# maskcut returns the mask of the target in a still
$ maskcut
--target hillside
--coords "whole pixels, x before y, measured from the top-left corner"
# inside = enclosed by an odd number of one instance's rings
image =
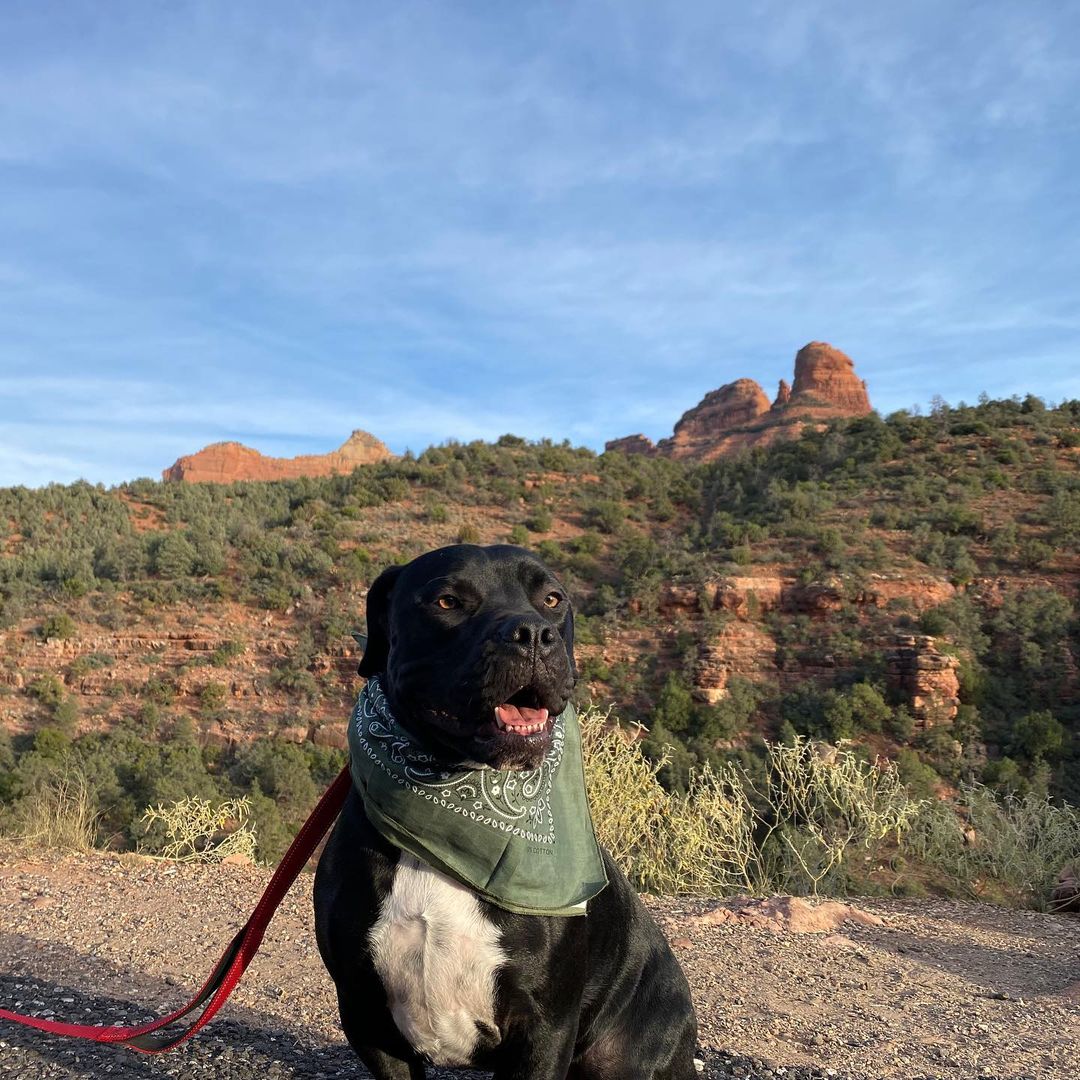
[[[753,765],[757,740],[805,733],[896,757],[913,789],[933,793],[972,776],[999,788],[1048,790],[1080,801],[1077,585],[1080,581],[1080,402],[1049,409],[1030,398],[951,408],[939,402],[929,416],[869,414],[707,463],[585,450],[505,436],[496,444],[450,445],[336,476],[226,485],[135,482],[110,490],[83,484],[0,491],[0,723],[0,798],[10,799],[56,756],[76,752],[107,797],[107,822],[123,842],[138,807],[190,786],[209,791],[223,777],[262,798],[258,809],[279,837],[340,760],[344,719],[356,686],[350,631],[361,621],[364,591],[382,567],[443,543],[511,541],[535,548],[560,571],[577,602],[581,698],[617,703],[621,717],[649,725],[648,750],[672,741],[680,748],[665,775],[677,787],[691,762],[736,756]],[[127,754],[126,772],[110,764]]]

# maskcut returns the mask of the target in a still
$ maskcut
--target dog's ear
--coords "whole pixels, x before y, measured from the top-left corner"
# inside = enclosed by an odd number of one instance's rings
[[[366,601],[367,638],[364,652],[358,668],[358,673],[366,678],[384,672],[388,661],[390,645],[388,624],[390,600],[394,585],[403,568],[399,566],[392,566],[379,575],[369,589]]]
[[[568,600],[566,613],[561,632],[569,661],[571,673],[576,680],[578,674],[574,652],[574,616],[572,606]]]

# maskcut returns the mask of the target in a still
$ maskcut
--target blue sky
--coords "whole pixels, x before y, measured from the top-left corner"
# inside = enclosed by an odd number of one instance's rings
[[[400,450],[509,432],[594,445],[635,430],[659,437],[708,390],[740,376],[756,377],[771,394],[803,342],[824,338],[851,354],[881,412],[930,400],[1034,392],[1054,401],[1080,395],[1080,5],[1055,2],[755,3],[359,3],[110,3],[44,0],[0,6],[0,484],[155,476],[179,455],[228,437],[282,455],[328,450],[362,426]]]

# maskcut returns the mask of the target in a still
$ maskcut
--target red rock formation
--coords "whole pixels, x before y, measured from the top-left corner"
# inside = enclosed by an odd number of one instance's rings
[[[277,458],[265,456],[255,450],[237,442],[225,442],[213,444],[194,454],[183,456],[162,473],[163,480],[171,481],[229,483],[242,480],[276,480],[350,473],[357,466],[393,459],[393,455],[383,443],[367,432],[356,430],[338,449],[322,455],[303,455],[291,458]]]
[[[734,675],[756,682],[774,683],[778,680],[775,640],[758,625],[750,621],[731,620],[715,636],[698,640],[694,677],[693,694],[696,699],[711,705],[727,697],[729,679]]]
[[[781,379],[775,401],[770,404],[760,386],[752,379],[739,379],[707,394],[697,406],[687,411],[678,422],[671,437],[654,444],[642,434],[609,441],[606,450],[707,461],[738,450],[798,438],[807,426],[819,429],[834,418],[863,415],[871,411],[865,383],[856,377],[851,359],[826,343],[811,342],[796,353],[794,386]]]
[[[800,404],[799,399],[835,406],[850,415],[862,415],[870,412],[871,408],[865,382],[856,377],[852,360],[841,351],[823,342],[810,342],[796,353],[794,383],[790,396],[790,405]]]
[[[713,609],[727,611],[741,618],[751,618],[763,613],[775,610],[780,607],[784,589],[788,583],[785,579],[775,575],[737,576],[723,578],[708,584],[704,589],[706,602]]]
[[[605,442],[605,451],[621,452],[628,454],[639,454],[649,456],[655,456],[656,448],[652,440],[641,434],[636,434]]]
[[[724,434],[747,425],[769,411],[770,403],[760,386],[753,379],[739,379],[707,394],[698,405],[685,413],[675,426],[673,436],[657,444],[657,453],[673,458],[704,458]]]
[[[900,691],[905,695],[918,725],[925,728],[951,722],[958,712],[959,700],[958,660],[954,657],[942,654],[936,648],[933,637],[922,635],[897,635],[895,648],[886,654],[887,681],[891,687]]]

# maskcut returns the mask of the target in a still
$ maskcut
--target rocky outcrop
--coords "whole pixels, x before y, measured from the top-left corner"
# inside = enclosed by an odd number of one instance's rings
[[[887,681],[891,689],[899,692],[905,699],[915,718],[917,726],[927,728],[952,721],[958,713],[959,700],[958,659],[938,652],[933,636],[897,635],[894,648],[886,654]]]
[[[675,426],[673,436],[657,444],[657,452],[663,456],[674,458],[706,458],[713,448],[719,434],[744,427],[769,411],[770,403],[761,387],[753,379],[739,379],[707,394],[698,405],[684,413]]]
[[[355,467],[393,459],[394,455],[382,442],[367,432],[356,430],[338,449],[322,455],[302,455],[291,458],[277,458],[265,456],[256,450],[237,442],[225,442],[213,444],[194,454],[183,456],[162,473],[163,480],[170,481],[227,483],[244,480],[267,481],[350,473]]]
[[[641,433],[609,441],[605,446],[606,451],[707,461],[735,451],[798,437],[808,426],[819,429],[833,419],[867,414],[871,409],[865,383],[855,375],[853,363],[846,354],[823,342],[810,342],[796,353],[793,386],[781,379],[775,400],[770,403],[760,385],[752,379],[741,378],[709,393],[677,422],[672,436],[654,443]]]
[[[705,586],[705,599],[713,610],[726,611],[740,618],[750,618],[780,608],[787,580],[776,575],[734,576],[719,579]]]
[[[791,896],[778,896],[763,898],[741,896],[719,901],[703,914],[691,916],[692,921],[700,925],[722,925],[781,933],[802,934],[834,932],[847,922],[876,927],[885,925],[885,920],[877,915],[853,906],[830,900],[823,901],[813,904],[802,898]]]
[[[848,415],[863,415],[870,412],[871,408],[865,382],[856,377],[852,360],[841,351],[824,342],[810,342],[796,353],[794,382],[788,405],[811,403],[831,406]]]
[[[652,456],[657,452],[653,441],[642,434],[633,434],[619,439],[608,441],[605,445],[605,451],[614,451],[629,454],[638,454]]]
[[[760,683],[776,683],[778,679],[775,640],[756,623],[732,620],[713,637],[699,640],[694,675],[693,695],[697,700],[713,705],[727,696],[730,677],[736,676]]]

